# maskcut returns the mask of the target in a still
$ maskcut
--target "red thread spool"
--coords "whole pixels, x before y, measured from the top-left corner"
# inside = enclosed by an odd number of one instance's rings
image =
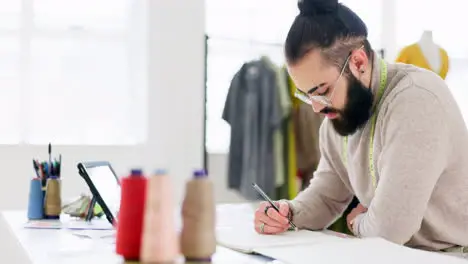
[[[145,206],[146,194],[146,184],[147,180],[144,176],[141,170],[132,170],[130,175],[121,180],[121,200],[117,226],[116,243],[116,253],[120,255],[127,261],[138,260],[140,256],[141,240]]]

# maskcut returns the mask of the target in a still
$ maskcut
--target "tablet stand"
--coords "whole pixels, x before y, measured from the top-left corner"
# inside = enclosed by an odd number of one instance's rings
[[[94,209],[97,201],[95,197],[93,195],[93,197],[90,202],[90,207],[89,205],[88,210],[86,216],[85,221],[90,222],[94,216]]]

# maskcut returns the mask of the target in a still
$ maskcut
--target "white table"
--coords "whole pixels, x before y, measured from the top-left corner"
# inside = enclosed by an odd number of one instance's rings
[[[124,263],[121,257],[115,254],[115,240],[113,237],[103,238],[86,238],[74,231],[66,229],[25,229],[26,217],[26,211],[7,211],[0,213],[0,255],[1,263],[30,264],[75,264],[92,263],[113,264]],[[217,205],[217,227],[222,228],[226,226],[233,226],[237,223],[242,222],[247,223],[253,221],[254,204],[238,204],[236,205]],[[269,263],[281,264],[271,259],[260,256],[243,254],[220,246],[219,245],[211,263],[216,264],[261,264]],[[318,259],[309,259],[307,260],[319,263],[325,256],[314,256]],[[102,235],[108,235],[111,231],[90,231]],[[372,252],[368,252],[365,254],[372,254]],[[429,258],[434,255],[428,255]],[[376,251],[375,254],[380,255]]]
[[[1,263],[30,264],[42,264],[107,263],[111,264],[124,263],[123,259],[119,256],[115,254],[115,238],[88,238],[78,235],[79,231],[75,231],[66,229],[25,229],[24,225],[26,221],[26,211],[6,211],[1,213],[0,218],[0,253]],[[214,264],[242,264],[271,263],[276,261],[260,256],[243,254],[220,246],[218,246],[212,262]],[[218,217],[221,224],[229,224],[225,221],[232,221],[232,217]],[[226,206],[218,206],[222,214],[226,215],[225,210],[232,208],[228,205]],[[86,232],[95,232],[92,234],[109,234],[110,231],[83,231]],[[238,209],[251,209],[251,205],[235,206]]]

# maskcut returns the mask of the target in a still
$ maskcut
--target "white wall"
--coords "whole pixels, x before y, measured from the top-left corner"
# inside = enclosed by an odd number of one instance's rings
[[[86,160],[110,160],[119,176],[125,175],[131,167],[142,167],[148,172],[158,167],[168,168],[173,179],[176,199],[180,200],[183,194],[185,181],[190,177],[192,170],[203,167],[203,133],[204,51],[204,0],[183,0],[157,1],[147,0],[148,40],[148,87],[147,100],[149,112],[148,119],[149,138],[147,144],[134,147],[52,146],[55,154],[61,153],[63,157],[63,184],[62,195],[65,200],[87,190],[76,170],[76,163]],[[47,159],[47,146],[21,146],[0,146],[0,159],[2,179],[0,197],[0,210],[9,209],[25,209],[27,204],[29,181],[33,176],[32,158]],[[225,160],[215,155],[211,160],[209,170],[216,185],[216,196],[218,201],[238,201],[239,197],[225,189]]]
[[[229,203],[242,202],[246,201],[238,193],[232,190],[227,189],[227,178],[228,154],[210,154],[208,157],[208,168],[209,172],[212,177],[215,187],[216,187],[215,192],[215,196],[218,202]]]

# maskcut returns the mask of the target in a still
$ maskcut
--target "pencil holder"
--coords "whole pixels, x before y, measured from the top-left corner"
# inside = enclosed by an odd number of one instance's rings
[[[59,219],[61,212],[61,184],[59,179],[55,176],[51,176],[47,181],[46,188],[46,192],[44,202],[44,213],[46,219]]]
[[[28,219],[33,220],[39,219],[43,219],[44,215],[44,198],[42,188],[42,184],[40,179],[32,179],[30,182],[29,194],[28,205]]]
[[[47,184],[47,180],[46,179],[42,179],[41,182],[41,187],[43,198],[44,199],[45,199],[46,191]]]

